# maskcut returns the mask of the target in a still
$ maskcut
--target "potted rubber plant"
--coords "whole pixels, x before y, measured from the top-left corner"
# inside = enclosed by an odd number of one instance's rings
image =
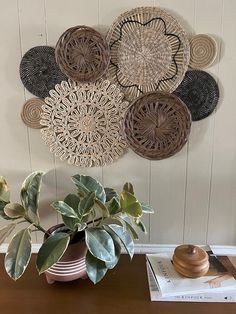
[[[11,237],[5,257],[5,268],[8,274],[12,279],[16,280],[22,276],[29,262],[31,254],[32,233],[38,231],[44,233],[44,240],[37,255],[36,262],[37,269],[40,274],[45,272],[49,283],[64,277],[61,274],[65,274],[79,266],[84,258],[85,269],[80,274],[62,279],[61,282],[87,276],[95,283],[99,282],[105,275],[108,270],[116,266],[119,260],[122,246],[132,259],[134,252],[134,240],[138,240],[137,228],[146,233],[145,227],[141,220],[143,213],[153,213],[152,208],[148,205],[139,202],[135,196],[133,187],[131,183],[125,183],[120,194],[111,188],[104,188],[101,183],[89,176],[77,174],[71,178],[75,185],[75,192],[66,196],[64,200],[52,202],[51,206],[61,215],[62,223],[47,230],[41,225],[38,208],[40,189],[44,172],[37,171],[32,173],[24,180],[20,192],[20,203],[10,203],[10,189],[4,177],[0,177],[0,217],[8,221],[7,225],[0,229],[0,245],[10,236]],[[80,244],[79,254],[71,264],[62,259],[67,255],[75,255],[77,249],[73,244]],[[60,274],[55,274],[54,265],[57,265],[56,269],[62,265],[69,265],[68,269]],[[17,233],[13,232],[17,226]],[[71,248],[71,253],[67,252]]]

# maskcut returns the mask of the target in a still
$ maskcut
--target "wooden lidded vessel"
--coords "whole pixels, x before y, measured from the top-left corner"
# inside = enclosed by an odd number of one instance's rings
[[[200,277],[207,273],[207,272],[209,268],[209,259],[208,255],[205,250],[197,246],[196,246],[188,244],[186,245],[181,245],[177,247],[176,248],[174,252],[173,259],[173,265],[176,271],[185,277],[194,278]]]

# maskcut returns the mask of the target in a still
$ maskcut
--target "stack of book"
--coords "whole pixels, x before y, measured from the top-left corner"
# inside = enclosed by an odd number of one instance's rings
[[[206,302],[236,302],[236,256],[216,256],[209,247],[206,250],[209,256],[210,268],[206,275],[199,278],[188,278],[184,277],[175,271],[172,262],[172,253],[146,254],[146,262],[151,301],[163,301]]]

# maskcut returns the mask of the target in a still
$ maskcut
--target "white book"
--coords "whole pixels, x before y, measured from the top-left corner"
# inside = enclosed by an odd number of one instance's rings
[[[169,253],[147,254],[146,256],[150,266],[155,276],[160,292],[163,297],[181,295],[186,295],[198,293],[211,293],[227,291],[236,289],[236,280],[232,274],[233,273],[228,272],[224,265],[214,256],[212,251],[207,252],[211,252],[212,254],[209,259],[210,263],[210,268],[207,274],[201,277],[197,278],[188,278],[184,277],[177,272],[175,270],[171,260],[173,255]],[[227,260],[226,264],[230,264],[232,270],[236,264],[236,259],[234,259],[235,264],[232,266],[232,262],[227,256],[222,257]]]
[[[150,267],[148,261],[146,264],[147,268],[147,272],[149,287],[150,297],[151,301],[156,301],[177,302],[236,302],[236,290],[234,290],[223,292],[207,293],[195,294],[179,295],[177,296],[163,297],[160,292],[153,273]]]

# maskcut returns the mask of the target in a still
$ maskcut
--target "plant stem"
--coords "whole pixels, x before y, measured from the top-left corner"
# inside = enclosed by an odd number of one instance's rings
[[[27,215],[25,215],[24,218],[25,220],[34,226],[39,230],[48,235],[50,234],[43,228],[43,227],[36,223]]]
[[[88,225],[101,220],[103,219],[103,217],[99,217],[101,218],[98,218],[94,220],[87,222],[87,226]]]

